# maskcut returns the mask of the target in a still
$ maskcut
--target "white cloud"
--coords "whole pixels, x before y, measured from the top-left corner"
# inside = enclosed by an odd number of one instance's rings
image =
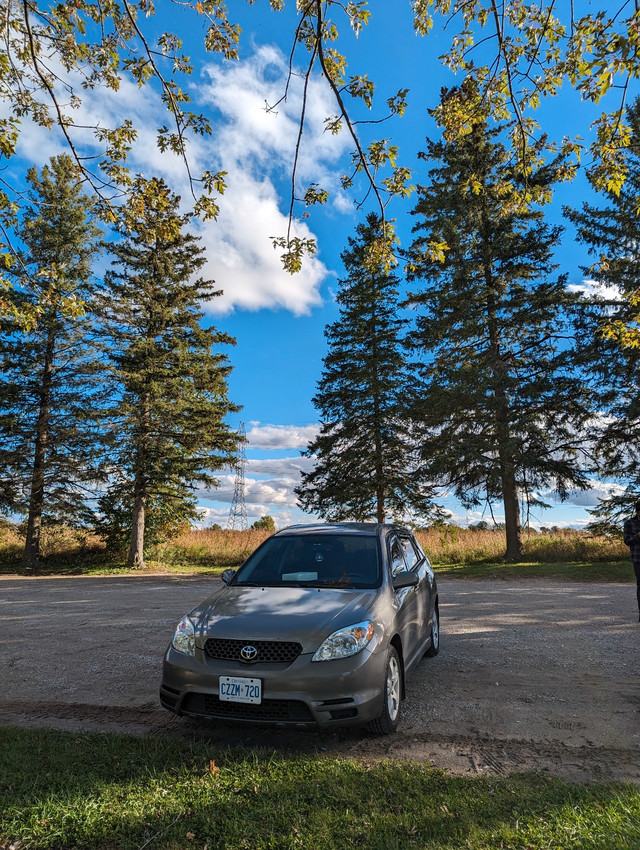
[[[280,51],[267,45],[242,62],[207,66],[203,84],[192,87],[202,100],[205,114],[214,111],[211,136],[191,139],[189,146],[190,168],[195,177],[202,169],[227,171],[227,190],[221,198],[218,220],[196,225],[207,251],[208,264],[202,273],[215,281],[224,294],[208,304],[211,313],[224,313],[237,309],[287,309],[297,315],[306,314],[321,302],[319,287],[329,272],[318,256],[305,259],[301,273],[291,275],[283,270],[278,250],[273,247],[271,239],[287,233],[291,168],[296,145],[302,81],[294,77],[288,99],[268,114],[264,102],[275,103],[284,92],[288,63]],[[78,125],[113,127],[131,118],[139,134],[128,159],[132,173],[163,176],[188,207],[191,190],[182,157],[157,150],[156,129],[170,121],[152,87],[139,88],[125,77],[117,92],[102,88],[82,92],[82,107],[68,111]],[[349,145],[346,137],[323,133],[322,119],[334,110],[326,85],[319,80],[311,81],[305,129],[298,165],[299,186],[315,181],[336,190],[335,197],[340,198],[334,166]],[[50,156],[67,149],[59,129],[45,130],[24,120],[19,152],[24,159],[42,166]],[[90,129],[73,129],[80,154],[99,157],[102,149]],[[296,221],[291,234],[306,239],[315,238],[307,223]],[[61,69],[61,74],[80,92],[81,78],[70,79]]]
[[[275,478],[266,481],[247,478],[245,481],[245,498],[247,505],[252,505],[265,504],[271,506],[281,506],[294,507],[297,501],[293,489],[296,482],[291,479],[279,479]]]
[[[250,474],[245,474],[244,481],[244,499],[249,513],[265,513],[277,506],[295,508],[297,504],[297,499],[293,490],[299,482],[299,475],[285,476],[275,476],[267,479],[255,478]],[[214,489],[202,489],[198,490],[199,502],[205,506],[211,502],[227,504],[232,504],[235,488],[235,475],[218,475],[220,486]]]
[[[585,299],[589,300],[600,299],[608,301],[621,301],[621,295],[619,289],[614,286],[608,286],[595,280],[585,279],[579,284],[569,284],[567,288],[570,292],[582,294]]]
[[[209,488],[201,487],[197,489],[200,499],[206,501],[211,501],[228,503],[232,503],[235,487],[235,474],[231,472],[224,474],[219,474],[216,476],[219,486],[215,488]]]
[[[597,506],[600,501],[625,492],[624,486],[611,482],[605,482],[595,479],[590,479],[588,488],[584,490],[575,490],[569,493],[567,497],[562,503],[559,499],[556,491],[551,489],[535,494],[542,501],[553,506],[566,505],[589,508]],[[547,524],[559,524],[550,520]],[[544,510],[543,515],[549,512]],[[591,521],[588,517],[585,522]]]
[[[262,425],[255,421],[247,434],[248,443],[251,448],[268,449],[306,449],[309,443],[315,439],[320,427],[316,424],[306,426]]]
[[[133,144],[129,157],[129,166],[132,173],[142,173],[146,176],[158,175],[165,177],[181,195],[189,183],[182,158],[174,154],[161,152],[156,145],[157,128],[169,120],[153,87],[139,87],[125,75],[117,91],[102,87],[82,91],[82,77],[78,74],[69,74],[53,60],[49,60],[50,68],[82,97],[78,107],[65,106],[68,96],[66,85],[58,85],[57,96],[64,112],[73,123],[68,128],[68,132],[80,156],[85,157],[85,165],[98,176],[98,162],[103,155],[104,144],[96,139],[94,128],[113,128],[131,119],[137,133],[137,140]],[[41,165],[46,163],[50,157],[70,151],[62,133],[56,125],[51,130],[34,124],[27,118],[23,118],[17,153],[26,160]],[[95,156],[95,163],[86,159],[87,154]],[[8,111],[6,102],[2,107],[2,115]]]
[[[277,528],[281,529],[294,524],[304,524],[323,521],[320,518],[314,515],[304,513],[299,510],[288,510],[284,509],[279,511],[274,516]]]
[[[205,507],[200,509],[201,518],[193,524],[197,527],[203,528],[215,524],[219,525],[225,529],[228,520],[229,508],[223,508]]]
[[[288,67],[285,56],[272,46],[258,48],[254,55],[241,63],[206,67],[207,81],[199,90],[201,99],[220,113],[223,119],[216,123],[214,142],[208,152],[207,168],[226,170],[228,188],[220,200],[220,215],[216,221],[202,227],[201,234],[208,248],[210,274],[224,293],[209,304],[212,313],[228,312],[233,309],[285,308],[298,315],[307,313],[321,301],[318,287],[329,272],[319,258],[306,258],[301,272],[292,276],[283,270],[279,255],[272,245],[272,237],[286,235],[288,225],[289,185],[297,139],[301,99],[301,80],[292,78],[288,99],[269,112],[265,104],[275,104],[284,92]],[[333,110],[325,87],[318,81],[312,81],[308,98],[304,142],[300,149],[297,177],[300,185],[313,182],[336,187],[332,167],[346,149],[346,138],[323,133],[322,119]],[[305,239],[314,237],[307,224],[297,221],[293,223],[292,235]],[[276,183],[283,180],[283,197],[279,198]]]
[[[296,522],[309,521],[309,517],[300,511],[294,490],[300,483],[301,471],[311,470],[314,460],[300,456],[274,457],[247,458],[244,473],[244,499],[248,516],[258,518],[268,513],[276,518],[279,527]],[[249,448],[271,452],[283,449],[303,449],[317,434],[319,426],[262,425],[258,422],[253,422],[247,436]],[[211,490],[200,489],[198,494],[200,506],[208,512],[204,524],[216,522],[225,527],[228,518],[229,508],[233,500],[236,480],[235,470],[227,469],[217,476],[219,487]]]
[[[307,458],[301,457],[248,459],[246,467],[248,474],[254,476],[262,475],[263,476],[293,478],[299,481],[301,471],[309,471],[314,467],[314,462],[313,458]]]
[[[572,493],[566,501],[570,504],[585,507],[594,507],[598,505],[600,500],[608,499],[612,496],[621,494],[625,492],[626,488],[622,485],[592,480],[589,489],[582,491],[577,491]]]
[[[321,304],[319,288],[328,272],[323,263],[316,258],[305,258],[301,271],[292,275],[284,270],[280,258],[281,250],[273,247],[272,238],[286,234],[287,220],[278,207],[279,201],[274,187],[269,180],[256,178],[245,172],[228,170],[227,179],[229,187],[220,201],[220,213],[216,221],[204,223],[197,230],[207,251],[208,262],[203,274],[215,281],[222,294],[204,306],[212,314],[228,313],[235,309],[257,310],[265,308],[283,308],[297,315],[308,314],[312,308]],[[295,225],[294,234],[304,239],[315,238],[307,225]]]
[[[252,56],[239,63],[205,66],[205,77],[210,81],[199,89],[201,100],[216,107],[225,118],[224,127],[216,132],[217,139],[224,141],[225,165],[258,165],[289,179],[299,132],[299,117],[303,103],[303,81],[299,75],[290,80],[286,100],[281,100],[287,84],[288,60],[276,46],[258,47]],[[328,166],[345,151],[349,144],[346,134],[333,135],[324,131],[324,118],[335,110],[335,104],[325,83],[319,77],[310,80],[305,110],[304,142],[299,149],[298,168],[300,180],[336,180]]]

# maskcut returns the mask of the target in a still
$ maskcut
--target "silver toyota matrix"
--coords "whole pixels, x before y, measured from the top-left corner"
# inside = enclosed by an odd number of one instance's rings
[[[237,571],[226,570],[221,587],[180,621],[164,659],[160,697],[163,707],[182,715],[229,720],[294,725],[338,726],[366,724],[373,733],[388,734],[397,728],[407,675],[423,655],[435,656],[439,648],[439,620],[437,587],[432,566],[410,531],[396,525],[364,523],[293,525],[268,538]]]

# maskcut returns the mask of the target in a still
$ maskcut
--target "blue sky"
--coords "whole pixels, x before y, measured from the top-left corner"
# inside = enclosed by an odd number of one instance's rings
[[[300,186],[316,181],[332,193],[328,205],[314,208],[310,219],[297,225],[297,234],[317,238],[318,254],[294,277],[284,272],[270,238],[286,233],[291,171],[300,101],[300,84],[294,85],[287,101],[268,114],[264,102],[275,103],[283,94],[295,12],[272,13],[265,2],[255,4],[229,3],[230,15],[243,26],[239,62],[216,61],[200,51],[201,31],[194,30],[192,17],[180,27],[180,11],[171,6],[173,21],[156,20],[159,28],[182,28],[186,51],[196,63],[190,88],[197,109],[212,116],[213,135],[193,142],[190,153],[195,166],[229,172],[218,221],[197,226],[209,256],[205,276],[215,279],[224,294],[206,307],[207,321],[236,337],[238,345],[228,351],[234,367],[230,380],[230,397],[244,409],[232,422],[244,421],[248,436],[245,498],[250,522],[267,513],[281,526],[308,518],[297,509],[293,489],[309,462],[299,455],[316,431],[318,417],[312,403],[325,352],[324,327],[338,316],[334,296],[341,271],[340,253],[357,225],[373,207],[371,202],[357,210],[358,194],[346,195],[338,186],[352,146],[344,134],[336,137],[323,133],[323,118],[335,112],[328,88],[320,79],[313,79],[299,167]],[[449,37],[436,30],[423,40],[413,33],[409,1],[393,2],[374,0],[372,21],[357,41],[342,24],[351,73],[368,73],[377,85],[374,118],[399,88],[410,88],[407,114],[373,130],[375,138],[393,137],[403,163],[414,169],[414,183],[425,179],[424,165],[416,159],[426,136],[436,132],[426,110],[437,105],[441,85],[455,85],[456,79],[442,68],[436,57],[446,49]],[[86,94],[81,117],[108,124],[131,114],[142,129],[140,141],[132,153],[132,168],[148,176],[159,174],[187,198],[186,174],[179,160],[155,149],[155,128],[166,121],[151,92],[126,83],[117,94],[99,91]],[[568,91],[542,108],[541,120],[556,136],[581,134],[586,140],[595,112]],[[594,489],[533,517],[535,525],[583,524],[602,487],[594,481]],[[24,132],[20,148],[22,161],[14,160],[12,168],[16,173],[25,162],[42,163],[63,149],[60,137],[32,127]],[[222,471],[219,490],[200,494],[205,524],[227,523],[234,480],[232,471]],[[568,230],[556,260],[574,286],[583,283],[580,267],[589,261]],[[549,213],[550,220],[559,220],[562,203],[578,205],[589,193],[584,178],[562,188]],[[410,241],[412,199],[389,208],[404,245]],[[455,520],[463,524],[483,518],[483,511],[467,512],[449,498],[443,500]],[[493,511],[498,520],[502,511],[498,504]]]

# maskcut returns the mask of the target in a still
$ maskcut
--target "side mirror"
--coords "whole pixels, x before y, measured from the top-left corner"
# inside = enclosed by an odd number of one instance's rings
[[[221,575],[222,580],[225,584],[229,585],[232,580],[236,574],[236,570],[230,568],[223,571]]]
[[[409,587],[416,587],[419,583],[419,577],[417,573],[409,571],[402,571],[393,576],[393,587],[395,591]]]

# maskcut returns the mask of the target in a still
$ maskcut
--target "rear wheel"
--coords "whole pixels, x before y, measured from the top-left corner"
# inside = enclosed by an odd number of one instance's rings
[[[424,654],[428,657],[435,657],[439,651],[439,610],[436,602],[431,628],[431,642],[429,647]]]
[[[369,730],[375,734],[382,735],[390,734],[396,731],[399,722],[402,690],[402,669],[398,653],[392,645],[389,649],[385,674],[383,706],[379,717],[368,725]]]

